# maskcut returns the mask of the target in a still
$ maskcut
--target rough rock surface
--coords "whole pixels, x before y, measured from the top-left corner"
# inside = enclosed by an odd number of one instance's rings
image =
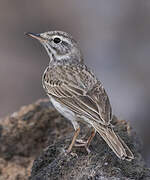
[[[90,146],[91,153],[88,155],[84,148],[73,148],[73,153],[67,155],[66,150],[73,136],[73,130],[71,124],[60,115],[56,110],[52,108],[48,100],[40,100],[35,103],[21,108],[20,110],[5,118],[0,120],[0,180],[27,180],[25,179],[36,180],[73,179],[77,180],[96,179],[98,180],[103,179],[114,180],[121,179],[140,179],[146,180],[150,179],[150,169],[147,168],[141,155],[141,145],[135,133],[130,128],[128,124],[124,121],[117,120],[116,116],[112,119],[115,126],[115,130],[129,146],[135,155],[135,159],[131,162],[122,161],[118,159],[98,134],[95,137]],[[82,126],[81,136],[90,131],[86,126]]]

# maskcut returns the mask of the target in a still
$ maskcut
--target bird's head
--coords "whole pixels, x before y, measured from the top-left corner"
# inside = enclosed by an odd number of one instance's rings
[[[65,32],[59,31],[48,31],[50,32],[38,33],[40,34],[31,33],[29,32],[25,34],[28,35],[40,41],[40,42],[45,48],[50,58],[50,62],[60,62],[60,63],[69,61],[71,64],[71,61],[82,62],[82,56],[80,51],[76,42],[73,38],[72,36]]]

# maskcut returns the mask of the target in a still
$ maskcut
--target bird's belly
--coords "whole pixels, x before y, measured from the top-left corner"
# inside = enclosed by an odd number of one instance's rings
[[[54,99],[53,97],[49,96],[51,102],[58,112],[60,113],[66,118],[72,121],[76,119],[76,117],[75,113],[70,110],[66,107],[61,104]]]
[[[79,127],[78,122],[79,121],[86,124],[90,127],[92,126],[92,122],[91,124],[92,121],[91,121],[87,118],[83,116],[80,116],[80,117],[72,111],[65,106],[56,101],[52,96],[49,96],[51,102],[58,112],[63,115],[63,116],[69,120],[70,120],[73,125],[75,130]]]

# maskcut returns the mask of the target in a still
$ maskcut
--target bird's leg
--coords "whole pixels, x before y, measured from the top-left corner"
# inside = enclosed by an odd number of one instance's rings
[[[76,130],[71,143],[67,151],[68,153],[71,152],[73,146],[76,140],[77,136],[78,136],[80,131],[80,127],[79,126],[77,130],[76,128]]]
[[[96,133],[95,129],[93,127],[93,129],[90,136],[89,137],[87,141],[78,140],[76,141],[80,144],[75,144],[76,147],[83,147],[84,146],[87,152],[90,153],[89,146]]]
[[[93,128],[90,136],[87,141],[87,146],[88,148],[90,144],[96,133],[96,130]]]
[[[89,146],[92,140],[95,135],[95,132],[96,134],[94,127],[93,129],[90,136],[89,137],[87,141],[85,141],[81,139],[76,139],[76,142],[80,144],[74,144],[77,146],[84,146],[86,144],[88,146]]]

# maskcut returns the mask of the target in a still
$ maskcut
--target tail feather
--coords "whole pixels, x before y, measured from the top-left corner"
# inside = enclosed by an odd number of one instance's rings
[[[93,126],[96,130],[102,137],[108,145],[119,158],[123,160],[125,159],[125,160],[130,161],[135,158],[133,154],[123,140],[118,136],[117,136],[111,127],[105,127],[97,123],[93,123]]]

